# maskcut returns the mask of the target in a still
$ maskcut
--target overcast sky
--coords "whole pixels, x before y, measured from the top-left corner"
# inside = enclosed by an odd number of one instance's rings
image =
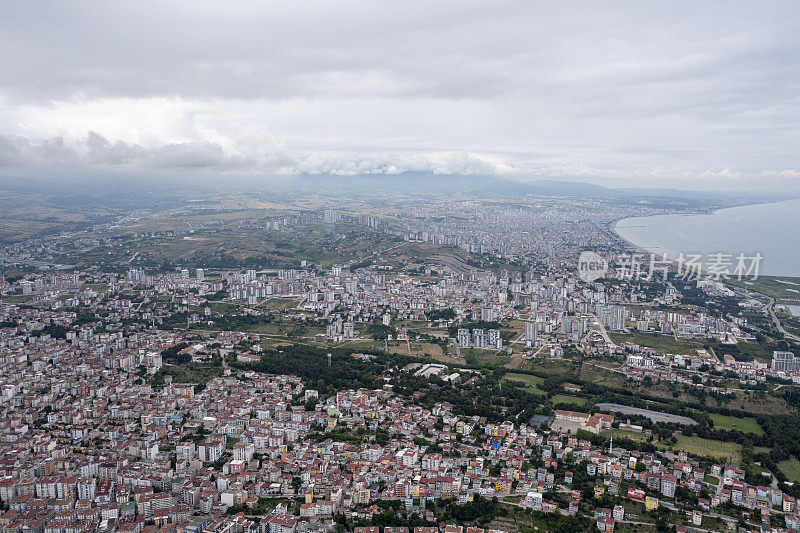
[[[411,170],[440,173],[500,175],[520,179],[576,179],[610,185],[751,188],[800,187],[800,2],[614,2],[394,1],[179,2],[47,1],[0,0],[0,174],[56,175],[64,169],[92,172],[203,172],[269,174],[313,173],[324,174],[398,173]]]

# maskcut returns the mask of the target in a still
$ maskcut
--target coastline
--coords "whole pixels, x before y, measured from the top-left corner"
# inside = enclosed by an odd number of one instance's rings
[[[712,215],[722,210],[727,209],[772,203],[778,203],[787,200],[781,200],[777,201],[772,201],[756,202],[737,205],[713,208],[701,209],[689,212],[672,212],[662,213],[658,215],[648,215],[643,217],[671,215],[680,216]],[[639,217],[635,216],[627,216],[614,219],[607,224],[608,229],[637,253],[655,253],[629,240],[620,234],[617,230],[617,225],[620,221]]]
[[[668,246],[674,254],[676,250],[681,250],[680,246],[688,246],[682,242],[675,243],[674,236],[669,236],[667,230],[662,230],[668,237],[664,239],[659,239],[659,224],[669,224],[669,221],[678,225],[688,226],[702,225],[703,217],[687,222],[678,222],[678,217],[698,217],[702,215],[714,216],[726,210],[742,208],[754,208],[760,206],[782,206],[778,210],[785,212],[787,208],[791,211],[795,208],[794,204],[782,205],[791,202],[797,202],[798,198],[790,198],[771,202],[757,202],[732,206],[722,207],[706,210],[696,210],[691,212],[663,213],[655,215],[630,216],[617,218],[608,223],[608,229],[613,232],[615,237],[633,253],[654,254],[658,256],[667,252]],[[661,217],[676,217],[661,220],[655,225],[646,223],[642,225],[645,235],[643,240],[651,244],[650,248],[639,244],[624,236],[620,230],[620,223],[625,220],[640,218],[643,222]],[[800,277],[800,272],[794,272],[794,263],[786,263],[786,259],[791,260],[791,256],[780,255],[785,261],[774,266],[770,273],[761,274],[761,276],[782,277]],[[764,214],[760,212],[744,211],[741,215],[745,220]],[[777,253],[774,249],[774,243],[770,243],[766,250],[760,250],[764,252],[770,252],[772,257]],[[776,220],[784,220],[764,216],[768,224],[774,226]],[[733,236],[733,241],[728,240],[727,247],[733,249],[738,241]],[[719,225],[719,221],[712,218],[709,222],[712,226]],[[753,248],[752,235],[748,241],[745,233],[745,241]],[[737,217],[737,214],[722,215],[729,219]],[[675,258],[666,258],[673,265],[677,264]],[[718,251],[719,250],[704,250],[706,254]],[[634,224],[631,228],[639,226]],[[658,245],[665,242],[664,246]],[[760,248],[754,248],[751,252]],[[651,235],[647,235],[648,230]],[[636,237],[636,231],[633,232]]]
[[[608,224],[608,228],[621,240],[629,246],[634,252],[639,253],[653,253],[636,244],[622,236],[616,229],[617,225],[620,221],[636,217],[622,217],[613,220]]]
[[[777,204],[800,199],[800,197],[792,197],[780,200],[756,201],[735,205],[714,208],[700,209],[689,212],[673,212],[663,213],[656,215],[646,215],[641,218],[647,218],[658,216],[683,216],[712,215],[716,214],[723,210],[762,205]],[[655,253],[636,244],[621,235],[617,230],[617,225],[620,221],[635,218],[639,218],[639,216],[626,216],[614,219],[607,224],[608,228],[618,237],[636,251],[650,253]]]

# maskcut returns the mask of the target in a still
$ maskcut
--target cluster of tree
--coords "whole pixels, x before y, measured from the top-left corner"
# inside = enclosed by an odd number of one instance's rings
[[[228,515],[234,515],[241,513],[252,516],[262,516],[272,511],[280,502],[291,503],[291,501],[286,499],[269,499],[261,497],[263,498],[259,498],[255,506],[251,507],[243,505],[235,505],[227,508],[226,513]]]
[[[387,445],[391,438],[389,432],[385,428],[379,427],[376,432],[375,436],[375,440],[378,445],[383,446]]]
[[[206,299],[209,301],[220,301],[227,297],[228,293],[229,292],[224,289],[222,289],[214,293],[206,295]]]
[[[205,389],[205,384],[209,381],[222,375],[221,359],[215,356],[210,364],[200,363],[188,363],[177,365],[164,366],[155,373],[150,382],[151,386],[155,388],[160,388],[164,386],[166,376],[170,376],[175,383],[195,383],[195,392],[200,392]]]
[[[334,441],[355,444],[360,444],[369,436],[365,429],[360,428],[355,431],[331,431],[323,433],[310,433],[307,438],[315,442],[322,442],[329,439]]]
[[[364,332],[377,340],[384,340],[390,336],[394,336],[398,333],[395,327],[388,326],[376,321],[365,325]]]
[[[185,343],[180,343],[161,351],[163,364],[183,364],[191,362],[191,355],[179,353],[190,345],[184,342]]]
[[[427,448],[425,452],[426,454],[435,453],[442,453],[442,449],[439,445],[429,441],[423,437],[418,436],[414,438],[414,443],[418,446],[423,447],[421,446],[426,446]]]
[[[266,351],[258,362],[248,363],[232,362],[231,366],[244,369],[249,369],[268,374],[282,374],[298,376],[306,382],[308,388],[318,390],[321,395],[329,396],[340,390],[364,388],[378,388],[383,385],[382,377],[387,368],[412,363],[413,359],[395,355],[391,356],[381,351],[372,352],[373,358],[369,359],[351,357],[353,350],[345,348],[334,348],[329,351],[332,355],[329,363],[327,356],[328,351],[315,347],[303,345],[290,345]]]
[[[225,315],[214,319],[214,328],[226,331],[250,331],[255,327],[273,322],[272,316],[268,314],[262,315]]]
[[[485,498],[479,494],[475,494],[472,502],[468,502],[463,504],[450,503],[445,509],[444,515],[460,523],[470,523],[476,521],[481,524],[487,524],[493,520],[496,516],[504,516],[507,510],[495,497],[490,500]]]
[[[768,454],[759,454],[757,459],[779,477],[783,475],[777,467],[777,463],[792,457],[800,459],[800,414],[794,412],[787,415],[762,415],[757,417],[757,421],[766,433],[768,438],[761,437],[757,445],[770,447]]]
[[[540,405],[539,397],[529,393],[522,387],[510,382],[500,383],[500,375],[492,370],[485,370],[477,381],[469,385],[454,385],[435,376],[425,378],[403,373],[394,378],[395,392],[408,395],[420,391],[425,393],[417,401],[422,407],[431,408],[438,402],[450,402],[453,406],[453,412],[458,415],[469,416],[485,416],[490,422],[501,422],[507,420],[527,420],[533,416]]]
[[[55,339],[65,339],[68,331],[70,331],[70,328],[65,326],[51,323],[42,328],[42,329],[31,332],[31,336],[36,336],[49,335]]]
[[[800,388],[796,387],[786,387],[782,389],[783,391],[783,397],[788,404],[794,406],[800,406]]]
[[[451,308],[447,308],[439,310],[433,310],[426,313],[427,318],[432,321],[441,320],[453,320],[456,316],[455,311]]]
[[[370,259],[367,259],[362,261],[354,263],[355,264],[350,265],[349,269],[351,272],[355,272],[357,270],[362,268],[366,268],[372,265],[374,261]]]
[[[420,516],[414,513],[406,513],[404,508],[399,500],[378,500],[375,502],[381,510],[372,516],[370,520],[360,519],[352,521],[348,521],[341,515],[340,521],[337,521],[337,526],[342,526],[341,531],[349,530],[353,531],[355,527],[367,527],[371,526],[386,527],[395,527],[404,526],[412,530],[416,527],[431,527],[437,525],[427,521]],[[337,531],[341,530],[337,527]]]
[[[94,311],[92,311],[83,307],[79,307],[75,309],[76,314],[76,318],[73,324],[77,326],[91,323],[99,321]]]

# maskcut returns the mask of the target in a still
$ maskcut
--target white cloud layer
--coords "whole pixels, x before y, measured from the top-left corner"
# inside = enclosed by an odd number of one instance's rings
[[[719,185],[753,188],[800,187],[800,13],[795,2],[665,3],[477,2],[406,2],[222,3],[199,0],[165,3],[5,2],[0,20],[0,171],[36,168],[56,172],[59,167],[136,171],[209,171],[268,174],[398,174],[405,171],[512,176],[519,179],[571,178],[613,185],[699,187]]]

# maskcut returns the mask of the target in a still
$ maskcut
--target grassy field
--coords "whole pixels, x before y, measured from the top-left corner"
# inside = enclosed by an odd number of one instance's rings
[[[299,302],[295,299],[285,298],[271,298],[263,302],[258,306],[271,310],[281,310],[285,308],[296,308]]]
[[[677,340],[672,336],[644,333],[635,331],[627,334],[613,332],[609,332],[610,338],[616,343],[628,342],[652,348],[660,353],[668,353],[690,355],[695,354],[695,349],[704,347],[702,343],[696,341],[684,340]]]
[[[564,360],[553,359],[542,357],[535,357],[537,358],[524,359],[519,368],[526,370],[533,370],[543,372],[550,374],[559,375],[569,373],[571,365],[570,361]]]
[[[261,340],[261,345],[263,349],[274,349],[283,346],[290,345],[298,341],[294,340],[290,341],[277,338],[267,338]]]
[[[716,414],[710,414],[709,416],[713,421],[715,427],[728,430],[732,430],[735,429],[743,432],[754,433],[760,435],[764,435],[764,432],[756,420],[752,418],[740,418],[732,416],[727,416]]]
[[[9,296],[4,296],[0,298],[3,302],[11,304],[15,304],[26,303],[33,299],[33,295],[11,295]]]
[[[778,463],[778,466],[783,473],[791,480],[795,482],[800,482],[800,461],[794,458],[790,458],[792,459],[785,460]]]
[[[586,404],[588,400],[579,397],[564,395],[558,394],[560,395],[554,395],[551,399],[552,403],[556,404],[559,403],[567,403],[582,404],[580,405]]]
[[[477,367],[499,367],[507,364],[510,360],[510,356],[504,352],[499,353],[491,350],[486,350],[469,348],[467,349],[461,349],[461,353],[467,365]]]
[[[442,347],[438,344],[425,342],[414,342],[410,344],[412,356],[422,356],[427,355],[437,359],[444,357],[452,361],[452,358],[444,355],[442,351]]]
[[[524,374],[508,373],[503,377],[503,381],[513,381],[525,385],[525,389],[532,394],[542,395],[545,393],[537,386],[545,381],[541,377]]]
[[[676,434],[677,442],[671,449],[678,451],[683,451],[689,454],[705,457],[714,457],[722,460],[730,458],[737,462],[741,460],[741,447],[738,443],[718,441],[706,439],[694,436],[690,437],[682,435]],[[661,443],[657,445],[664,449],[668,448]]]
[[[633,431],[629,431],[618,429],[608,429],[602,432],[603,437],[604,436],[620,438],[624,438],[639,442],[645,441],[649,438],[648,434]]]
[[[213,312],[217,312],[222,314],[229,313],[233,313],[238,311],[240,307],[238,304],[230,302],[212,301],[206,304],[211,308]]]
[[[625,380],[624,375],[584,362],[581,369],[580,378],[584,381],[590,382],[609,387],[620,387],[624,386]]]

